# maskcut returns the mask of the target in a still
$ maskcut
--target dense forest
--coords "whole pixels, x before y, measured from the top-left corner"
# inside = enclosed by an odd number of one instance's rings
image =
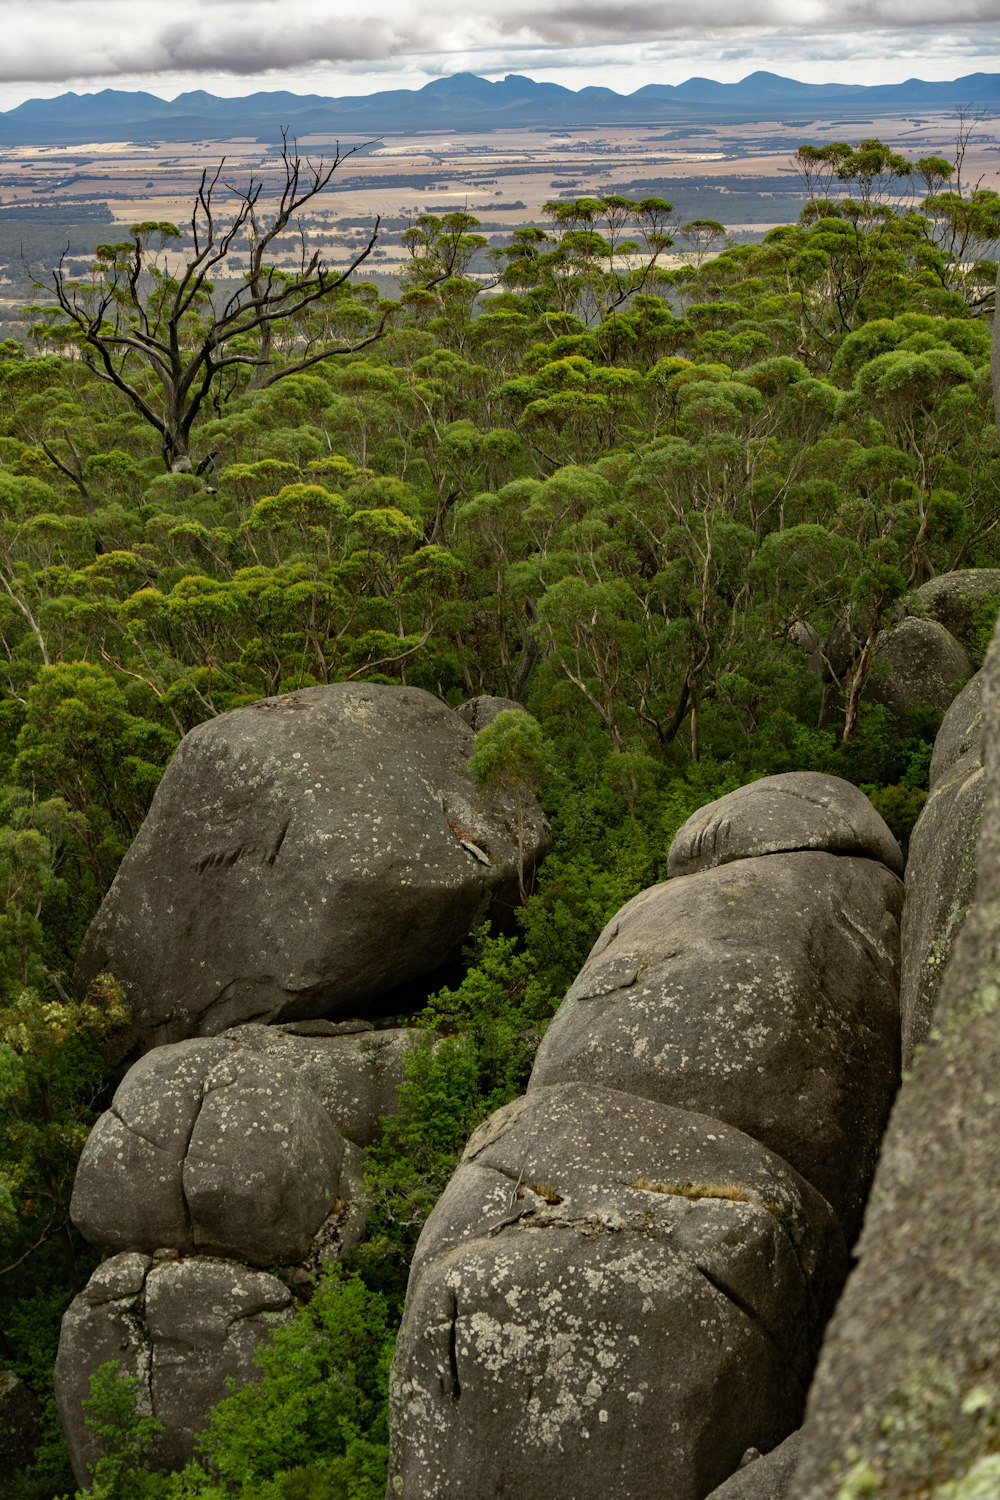
[[[904,843],[921,806],[938,713],[917,705],[901,720],[869,696],[878,640],[911,588],[948,569],[1000,565],[1000,456],[989,366],[1000,196],[965,181],[958,161],[906,162],[876,142],[799,151],[806,202],[800,221],[735,247],[712,220],[680,227],[663,199],[589,198],[551,205],[550,222],[490,251],[469,214],[423,215],[406,233],[411,263],[392,302],[364,279],[365,251],[348,274],[329,272],[304,246],[299,269],[269,267],[267,247],[323,185],[324,170],[289,157],[289,193],[267,224],[252,188],[225,201],[208,180],[187,228],[148,223],[97,249],[91,272],[40,289],[30,339],[0,345],[0,1362],[22,1375],[43,1406],[46,1441],[6,1494],[38,1500],[74,1492],[53,1410],[51,1372],[61,1313],[97,1262],[67,1218],[75,1159],[114,1082],[98,1048],[120,1002],[109,986],[73,994],[74,955],[182,735],[205,719],[268,695],[355,679],[422,686],[454,705],[481,693],[517,699],[535,718],[497,730],[483,747],[481,775],[515,777],[541,794],[555,842],[512,935],[479,931],[463,980],[433,996],[418,1016],[401,1108],[367,1156],[368,1237],[318,1288],[264,1357],[262,1379],[217,1408],[193,1466],[177,1476],[147,1473],[143,1455],[151,1430],[125,1380],[95,1381],[90,1413],[107,1446],[86,1495],[371,1500],[385,1491],[385,1377],[413,1244],[472,1127],[523,1087],[540,1034],[606,920],[633,893],[664,877],[671,834],[696,807],[757,776],[788,770],[827,770],[861,785]],[[217,295],[230,250],[245,257],[243,280]]]

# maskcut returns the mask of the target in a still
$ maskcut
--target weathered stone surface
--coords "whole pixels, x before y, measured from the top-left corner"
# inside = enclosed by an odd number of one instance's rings
[[[826,1196],[841,1217],[849,1242],[855,1232],[899,1074],[898,950],[902,883],[876,861],[805,852],[748,859],[652,887],[632,900],[609,922],[547,1031],[536,1058],[529,1088],[571,1080],[591,1082],[717,1117],[776,1151]]]
[[[464,722],[475,732],[485,727],[505,711],[523,711],[523,705],[512,699],[489,695],[480,695],[469,700],[458,707],[457,712]]]
[[[987,600],[996,605],[1000,600],[1000,569],[969,569],[945,573],[913,590],[907,600],[918,612],[941,624],[964,645],[977,624],[977,610]]]
[[[261,1265],[298,1262],[309,1255],[313,1240],[339,1201],[343,1207],[357,1197],[357,1182],[349,1193],[344,1177],[345,1135],[362,1144],[372,1139],[378,1115],[393,1108],[408,1038],[403,1031],[313,1038],[292,1037],[261,1026],[245,1026],[217,1038],[190,1039],[148,1052],[126,1075],[108,1112],[99,1118],[81,1156],[71,1206],[73,1220],[88,1239],[109,1249],[152,1251],[161,1247],[234,1255]]]
[[[319,1097],[331,1119],[344,1136],[362,1146],[370,1144],[376,1136],[381,1117],[395,1112],[399,1087],[402,1081],[405,1057],[414,1040],[413,1028],[360,1029],[344,1033],[301,1034],[297,1023],[292,1023],[295,1029],[254,1024],[233,1028],[224,1034],[227,1039],[295,1070],[303,1082]],[[323,1023],[300,1023],[312,1027]]]
[[[82,988],[100,971],[111,970],[124,986],[133,1021],[113,1044],[116,1057],[193,1035],[214,1035],[241,1021],[356,1015],[375,1000],[457,956],[470,929],[492,912],[510,910],[518,893],[518,812],[510,798],[476,789],[464,769],[474,736],[456,713],[422,690],[381,685],[336,684],[262,701],[206,722],[186,736],[166,772],[149,814],[83,944],[76,979]],[[529,805],[524,832],[525,862],[533,866],[548,846],[548,830],[537,804]]]
[[[902,1500],[953,1482],[956,1494],[973,1494],[995,1448],[996,1419],[1000,1406],[1000,1201],[996,1186],[1000,1167],[1000,774],[1000,637],[995,637],[984,670],[984,758],[987,792],[978,853],[976,898],[949,963],[938,1000],[933,1033],[917,1057],[892,1115],[859,1248],[861,1259],[832,1321],[810,1398],[794,1500],[835,1500],[853,1470],[853,1493],[869,1492],[884,1500]]]
[[[711,1493],[707,1500],[793,1500],[793,1481],[801,1444],[800,1432],[794,1432],[772,1451],[743,1464],[736,1474]]]
[[[895,713],[901,713],[924,705],[946,710],[972,673],[971,662],[965,649],[945,627],[934,620],[909,616],[879,636],[873,659],[873,670],[863,694],[870,701],[883,704]]]
[[[876,859],[901,876],[904,862],[896,840],[867,797],[857,787],[841,779],[814,772],[794,772],[772,776],[745,785],[695,812],[678,830],[668,854],[668,871],[671,877],[685,875],[750,857],[792,851],[813,850]]]
[[[0,1371],[0,1482],[24,1468],[32,1461],[41,1438],[40,1411],[37,1401],[23,1381],[13,1371]]]
[[[629,1496],[631,1500],[699,1500],[735,1469],[748,1446],[770,1448],[796,1425],[817,1328],[845,1267],[842,1236],[827,1203],[783,1162],[752,1140],[712,1120],[600,1088],[564,1085],[530,1093],[497,1113],[471,1137],[460,1167],[425,1227],[416,1252],[391,1383],[393,1430],[389,1494],[408,1500],[490,1500],[501,1495],[566,1500],[594,1495]]]
[[[928,1038],[944,972],[974,897],[976,885],[976,856],[987,780],[976,748],[949,763],[943,755],[932,769],[932,788],[911,836],[901,937],[902,963],[900,998],[902,1025],[902,1063],[907,1070],[912,1064],[916,1048]],[[946,720],[941,732],[954,739]]]
[[[935,739],[929,774],[929,784],[932,791],[957,763],[971,756],[975,764],[982,763],[982,672],[975,674],[957,696],[945,714]]]
[[[116,1359],[122,1372],[139,1379],[146,1414],[153,1413],[164,1425],[164,1435],[156,1442],[153,1457],[162,1467],[180,1467],[191,1458],[194,1438],[212,1408],[227,1392],[228,1377],[244,1383],[254,1372],[253,1354],[263,1339],[291,1316],[291,1295],[276,1278],[226,1261],[198,1258],[153,1264],[148,1257],[124,1253],[103,1264],[64,1316],[55,1371],[56,1399],[75,1474],[81,1484],[86,1482],[88,1465],[98,1457],[95,1441],[84,1422],[81,1403],[88,1397],[90,1377],[102,1363]]]
[[[207,1079],[202,1103],[182,1165],[182,1194],[192,1225],[194,1248],[204,1253],[236,1255],[258,1265],[294,1263],[307,1253],[311,1240],[338,1197],[344,1142],[313,1092],[286,1082],[270,1062],[241,1061],[218,1066]]]

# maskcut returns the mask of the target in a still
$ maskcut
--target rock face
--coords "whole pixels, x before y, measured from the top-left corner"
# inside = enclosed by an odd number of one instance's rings
[[[698,810],[678,829],[668,855],[668,872],[671,877],[690,874],[753,856],[811,850],[878,860],[897,875],[903,874],[903,859],[897,843],[867,797],[858,788],[838,778],[812,772],[797,772],[772,776],[747,785]]]
[[[106,1249],[152,1252],[165,1246],[180,1252],[235,1256],[261,1266],[298,1263],[307,1258],[322,1228],[327,1250],[344,1249],[358,1233],[360,1158],[357,1142],[372,1139],[375,1109],[363,1094],[375,1094],[379,1114],[391,1108],[407,1042],[404,1032],[387,1033],[381,1045],[365,1035],[306,1040],[250,1025],[217,1038],[193,1039],[152,1050],[131,1068],[116,1093],[111,1108],[97,1121],[80,1158],[71,1206],[72,1219],[86,1238]]]
[[[992,606],[994,616],[1000,600],[1000,570],[994,569],[955,570],[941,575],[915,589],[908,599],[922,614],[944,626],[963,645],[968,645],[968,638],[980,622],[976,616],[983,608]]]
[[[973,670],[966,650],[945,627],[934,620],[909,616],[881,635],[874,654],[872,675],[865,689],[865,697],[870,701],[883,704],[897,714],[922,706],[947,709]]]
[[[796,1431],[771,1452],[743,1463],[737,1473],[711,1494],[707,1500],[793,1500],[794,1492],[792,1486],[801,1448],[801,1433]]]
[[[974,897],[976,884],[976,855],[986,784],[982,761],[982,676],[980,672],[969,682],[947,712],[937,737],[931,765],[929,796],[911,836],[902,931],[902,976],[900,993],[904,1068],[910,1068],[917,1048],[929,1034],[943,974]]]
[[[82,1404],[88,1394],[90,1376],[104,1363],[116,1359],[122,1372],[138,1378],[144,1395],[145,1411],[158,1417],[166,1430],[155,1446],[154,1459],[164,1467],[180,1467],[191,1459],[193,1440],[213,1406],[226,1395],[228,1377],[243,1383],[254,1373],[253,1354],[263,1339],[291,1316],[291,1295],[275,1277],[225,1261],[198,1258],[154,1263],[148,1256],[119,1254],[101,1266],[64,1316],[55,1372],[56,1398],[75,1474],[81,1485],[87,1481],[87,1468],[98,1456],[94,1438],[83,1421]]]
[[[890,1123],[859,1248],[861,1258],[831,1324],[810,1398],[794,1500],[836,1500],[849,1478],[852,1494],[877,1494],[880,1500],[898,1500],[951,1484],[956,1495],[995,1493],[998,1480],[995,1450],[1000,1376],[1000,1200],[995,1189],[1000,1166],[1000,988],[1000,676],[1000,636],[995,636],[983,673],[985,806],[979,843],[976,896],[945,973],[931,1035],[904,1083]]]
[[[489,695],[480,695],[461,704],[457,710],[458,715],[475,733],[491,723],[504,711],[523,711],[523,706],[512,699]]]
[[[571,1084],[536,1091],[500,1111],[471,1137],[461,1165],[425,1227],[415,1259],[392,1385],[394,1432],[388,1494],[454,1500],[501,1495],[563,1500],[570,1495],[628,1495],[631,1500],[697,1500],[735,1468],[748,1445],[772,1446],[797,1419],[818,1325],[843,1272],[843,1238],[828,1205],[784,1163],[747,1137],[710,1119],[603,1089]],[[661,1463],[665,1434],[671,1447],[668,1469]]]
[[[896,875],[875,860],[808,851],[750,858],[657,885],[629,902],[605,929],[542,1040],[529,1086],[533,1088],[577,1078],[722,1119],[775,1151],[824,1194],[840,1216],[850,1241],[854,1235],[899,1077],[898,957],[902,886]],[[747,800],[733,793],[735,826]]]
[[[269,699],[218,717],[186,735],[165,774],[152,808],[83,944],[76,978],[82,988],[100,971],[112,971],[124,986],[133,1022],[117,1042],[117,1057],[192,1036],[213,1035],[236,1023],[357,1014],[377,999],[455,957],[472,926],[516,901],[518,888],[518,813],[511,799],[477,790],[464,771],[474,736],[458,716],[427,692],[403,687],[340,684]],[[548,831],[541,813],[532,802],[524,831],[525,863],[533,865],[548,848]]]
[[[579,1500],[603,1493],[638,1500],[701,1500],[734,1473],[748,1448],[770,1453],[796,1426],[816,1334],[844,1267],[844,1231],[852,1233],[897,1078],[899,853],[883,825],[850,788],[782,776],[726,798],[680,832],[672,868],[694,869],[635,898],[608,926],[545,1036],[527,1094],[481,1126],[417,1244],[391,1382],[392,1433],[389,1495],[411,1500],[532,1495],[537,1500]]]

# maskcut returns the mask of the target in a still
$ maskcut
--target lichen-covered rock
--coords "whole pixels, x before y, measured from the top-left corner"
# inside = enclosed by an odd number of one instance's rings
[[[1000,601],[1000,569],[967,569],[945,573],[916,588],[908,597],[908,601],[917,612],[939,623],[964,645],[969,643],[968,638],[983,625],[983,611],[995,615]]]
[[[932,1030],[900,1092],[885,1140],[859,1249],[860,1258],[829,1329],[810,1399],[793,1493],[795,1500],[838,1500],[843,1493],[878,1495],[878,1500],[907,1500],[919,1493],[953,1496],[974,1495],[985,1465],[995,1456],[1000,1399],[1000,1133],[1000,781],[1000,635],[994,637],[984,670],[984,760],[987,788],[979,845],[976,896],[943,978]]]
[[[909,616],[880,635],[873,657],[873,670],[863,693],[869,701],[884,705],[897,715],[924,705],[946,710],[971,675],[972,667],[967,651],[945,627],[934,620]]]
[[[115,1058],[194,1035],[214,1035],[239,1022],[353,1015],[457,956],[471,928],[488,916],[508,911],[518,898],[519,847],[530,870],[548,848],[548,829],[536,802],[520,809],[503,793],[486,793],[471,783],[465,768],[475,737],[455,712],[421,689],[344,683],[268,699],[217,717],[187,734],[168,768],[145,821],[83,943],[76,974],[82,988],[100,971],[111,971],[124,987],[132,1021],[111,1044]]]
[[[139,1379],[144,1412],[156,1416],[165,1427],[152,1455],[161,1467],[180,1467],[192,1457],[193,1440],[213,1406],[227,1394],[227,1379],[243,1383],[255,1372],[253,1356],[260,1343],[291,1316],[291,1295],[277,1278],[227,1261],[197,1258],[156,1263],[140,1254],[121,1254],[99,1266],[84,1291],[76,1297],[64,1317],[55,1369],[56,1399],[75,1474],[81,1485],[87,1481],[87,1467],[99,1456],[96,1441],[84,1422],[82,1406],[88,1395],[91,1375],[103,1364],[114,1359],[123,1373]]]
[[[793,1482],[800,1451],[801,1440],[799,1432],[794,1432],[777,1447],[767,1454],[755,1456],[750,1462],[745,1458],[736,1474],[711,1493],[707,1500],[794,1500]]]
[[[415,1041],[413,1028],[374,1029],[361,1023],[349,1032],[336,1030],[336,1023],[304,1022],[281,1026],[253,1024],[232,1028],[223,1034],[242,1051],[253,1052],[289,1068],[317,1095],[335,1125],[347,1139],[361,1146],[370,1144],[378,1133],[381,1117],[396,1112],[398,1089],[403,1080],[405,1057]]]
[[[192,1039],[152,1050],[131,1068],[116,1092],[111,1109],[99,1118],[81,1155],[71,1205],[72,1218],[85,1237],[107,1249],[153,1251],[162,1247],[236,1256],[259,1265],[292,1264],[305,1259],[332,1212],[343,1214],[357,1193],[359,1145],[372,1139],[377,1115],[393,1107],[407,1041],[403,1032],[324,1037],[300,1038],[257,1025],[235,1028],[222,1037]],[[343,1223],[336,1248],[346,1246]]]
[[[631,1500],[699,1500],[734,1470],[748,1446],[771,1448],[797,1424],[817,1332],[845,1267],[842,1235],[826,1201],[767,1149],[714,1120],[603,1089],[572,1084],[532,1092],[497,1113],[469,1140],[463,1161],[423,1230],[414,1260],[391,1382],[393,1425],[389,1494],[405,1500],[488,1500],[529,1495],[534,1500],[580,1500],[590,1495],[629,1496]]]
[[[905,883],[906,889],[901,936],[902,968],[900,993],[904,1068],[911,1067],[916,1048],[928,1037],[944,971],[971,905],[976,888],[976,855],[986,784],[981,751],[982,728],[981,673],[977,673],[946,713],[935,743],[930,772],[930,793],[911,836]]]
[[[772,776],[745,785],[693,813],[676,833],[667,858],[670,877],[685,875],[758,855],[811,850],[876,859],[901,876],[904,861],[892,833],[866,796],[857,787],[841,779],[814,772],[794,772]]]
[[[856,1231],[881,1136],[899,1078],[898,964],[902,882],[883,865],[872,860],[805,851],[747,859],[657,885],[634,898],[609,922],[544,1036],[530,1081],[531,1089],[571,1080],[596,1083],[723,1120],[770,1147],[824,1194],[838,1212],[849,1240]]]

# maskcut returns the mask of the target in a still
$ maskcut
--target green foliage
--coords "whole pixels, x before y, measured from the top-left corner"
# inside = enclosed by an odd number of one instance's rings
[[[100,1455],[90,1469],[90,1483],[86,1492],[90,1500],[131,1500],[139,1491],[143,1477],[148,1473],[147,1455],[152,1442],[162,1431],[162,1426],[153,1415],[141,1413],[141,1385],[137,1378],[121,1374],[116,1360],[100,1365],[91,1378],[89,1396],[84,1403],[84,1412],[88,1426],[98,1445]]]
[[[263,1378],[236,1391],[215,1408],[197,1447],[206,1469],[231,1488],[254,1494],[253,1486],[295,1466],[325,1463],[346,1478],[363,1470],[376,1449],[381,1452],[383,1489],[386,1435],[384,1393],[394,1339],[384,1300],[355,1277],[343,1278],[334,1272],[324,1279],[290,1326],[278,1330],[257,1355]]]
[[[971,607],[971,624],[964,634],[963,641],[973,666],[977,670],[982,666],[986,653],[994,634],[1000,609],[1000,595],[984,595],[974,601]]]
[[[82,1500],[299,1500],[383,1500],[386,1480],[387,1438],[385,1392],[394,1338],[383,1298],[365,1288],[360,1279],[332,1272],[317,1283],[307,1303],[256,1352],[260,1377],[235,1390],[215,1407],[197,1443],[197,1460],[173,1475],[158,1474],[150,1458],[161,1425],[143,1410],[141,1383],[120,1373],[115,1362],[102,1366],[92,1378],[90,1399],[85,1405],[89,1428],[100,1441],[101,1452]]]
[[[201,401],[169,413],[170,395],[135,349],[120,356],[118,392],[86,364],[71,309],[112,288],[107,325],[139,315],[177,333],[181,360],[197,361],[214,313],[197,275],[189,302],[159,252],[175,228],[148,222],[97,250],[94,278],[38,317],[38,353],[7,342],[0,347],[0,1264],[3,1350],[46,1404],[56,1318],[87,1267],[65,1216],[74,1159],[108,1084],[96,1044],[119,1004],[112,987],[72,1002],[68,979],[80,940],[182,734],[211,716],[271,694],[345,680],[423,686],[448,702],[485,692],[525,703],[478,734],[468,767],[481,788],[512,797],[520,822],[539,791],[553,830],[553,851],[527,888],[515,933],[477,933],[462,976],[433,996],[415,1027],[400,1106],[366,1161],[373,1211],[349,1280],[321,1287],[251,1394],[232,1396],[212,1421],[199,1461],[177,1476],[143,1471],[148,1430],[111,1385],[97,1393],[121,1434],[96,1484],[149,1500],[313,1500],[380,1495],[384,1476],[384,1352],[417,1235],[475,1125],[524,1087],[542,1030],[607,922],[636,892],[665,877],[670,839],[695,809],[758,776],[807,768],[844,776],[865,788],[904,846],[924,798],[936,714],[893,715],[863,698],[864,641],[909,588],[955,567],[1000,565],[1000,448],[991,407],[984,275],[1000,235],[998,199],[941,158],[905,161],[876,139],[800,150],[810,200],[801,223],[774,229],[760,245],[732,245],[712,219],[673,228],[668,202],[611,195],[548,204],[546,220],[491,248],[469,214],[421,215],[404,236],[410,259],[401,307],[387,310],[365,283],[344,284],[289,316],[273,340],[237,316]],[[43,1500],[66,1489],[65,1455],[53,1439],[22,1499]],[[841,642],[840,684],[820,684],[807,658]],[[969,649],[980,660],[997,610],[994,598],[977,604]],[[295,284],[262,260],[257,270],[278,297]],[[382,330],[384,337],[351,355],[326,356]],[[684,263],[662,265],[676,232]],[[147,277],[136,292],[126,280],[137,260]]]
[[[553,997],[534,979],[531,955],[520,951],[517,940],[480,931],[467,955],[470,967],[456,989],[442,989],[427,1003],[408,1054],[396,1113],[383,1119],[380,1138],[365,1156],[365,1182],[372,1199],[367,1241],[350,1255],[350,1263],[363,1274],[368,1284],[384,1292],[398,1315],[401,1310],[409,1259],[423,1223],[448,1180],[471,1131],[494,1110],[524,1090],[543,1027],[554,1010]]]

